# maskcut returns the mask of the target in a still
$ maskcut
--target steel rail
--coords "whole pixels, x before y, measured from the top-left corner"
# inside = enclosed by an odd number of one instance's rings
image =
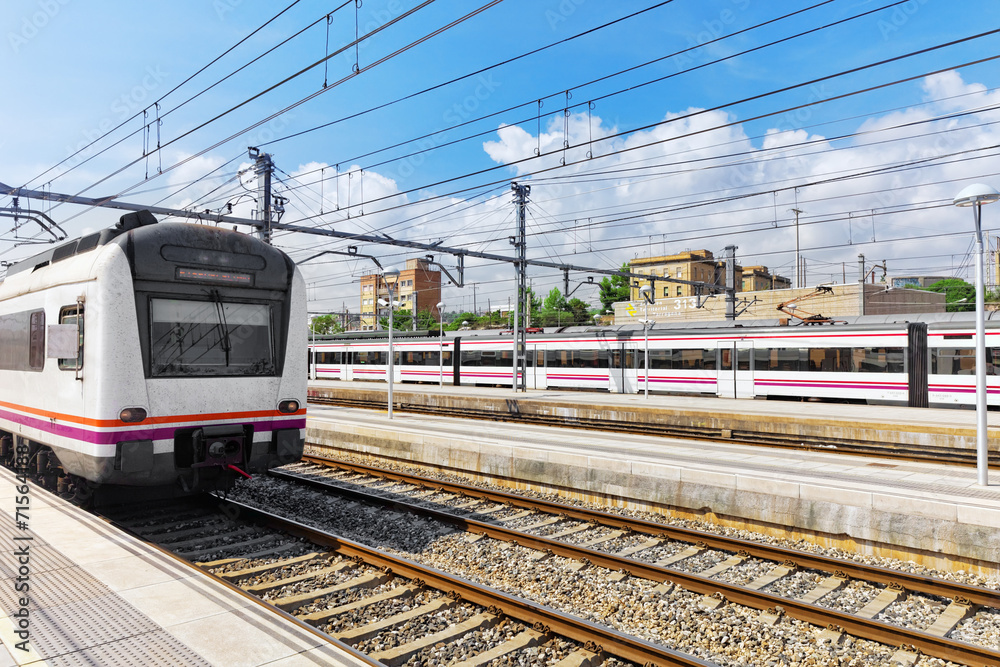
[[[580,419],[571,422],[555,416],[526,413],[505,413],[407,403],[397,399],[393,409],[404,412],[491,421],[529,424],[588,430],[629,433],[643,435],[705,440],[730,444],[744,444],[807,451],[813,451],[899,460],[976,466],[976,452],[929,446],[879,445],[845,439],[812,437],[809,443],[804,443],[801,436],[755,433],[733,429],[711,428],[665,424],[628,424],[612,421]],[[364,409],[385,409],[385,400],[352,399],[309,396],[309,403]],[[1000,452],[990,452],[990,467],[1000,467]],[[726,438],[720,433],[725,430],[730,433]]]
[[[572,519],[623,530],[695,544],[703,544],[708,548],[737,553],[743,552],[752,557],[785,563],[789,562],[802,569],[813,569],[886,585],[898,585],[908,591],[955,599],[964,599],[981,606],[1000,608],[1000,591],[856,562],[758,542],[659,523],[500,491],[486,489],[466,484],[433,479],[407,473],[387,470],[363,464],[342,461],[314,455],[304,455],[303,460],[327,467],[333,467],[449,492],[473,498],[480,498],[521,508],[562,515]],[[284,471],[271,470],[276,477],[288,475]],[[304,479],[296,476],[296,482]]]
[[[240,519],[254,521],[305,539],[346,557],[359,559],[367,564],[405,578],[418,581],[433,588],[459,596],[463,600],[485,607],[493,613],[506,615],[526,623],[539,631],[561,635],[585,645],[594,652],[613,655],[622,659],[643,664],[665,665],[681,667],[713,667],[713,663],[618,632],[610,628],[561,613],[553,609],[446,573],[436,569],[367,546],[261,509],[231,499],[225,501],[231,511],[237,509]]]
[[[592,564],[613,571],[624,571],[634,576],[655,581],[668,581],[685,589],[708,596],[722,595],[725,600],[760,610],[774,610],[779,608],[790,617],[822,627],[835,626],[852,635],[892,646],[910,645],[928,655],[979,667],[997,667],[1000,663],[1000,653],[986,648],[906,628],[757,590],[664,567],[505,528],[492,524],[343,487],[278,471],[275,476],[327,489],[359,499],[429,515],[468,531],[481,533],[498,540],[515,542],[520,545]],[[739,549],[754,555],[751,550],[764,553],[762,545],[742,542]],[[696,541],[711,547],[709,541],[719,543],[714,536],[698,533]],[[659,528],[659,532],[669,535],[664,526],[650,524]],[[619,518],[623,528],[630,520]],[[775,556],[758,556],[773,561]],[[990,592],[993,600],[997,599],[997,592]],[[391,478],[398,473],[383,476]],[[877,568],[885,572],[896,572]]]
[[[154,550],[172,559],[182,566],[191,568],[201,575],[209,578],[216,583],[258,606],[263,608],[281,617],[324,643],[328,644],[358,660],[366,663],[372,667],[379,667],[384,664],[374,660],[351,646],[340,641],[289,613],[246,591],[236,585],[189,561],[161,546],[120,523],[121,519],[117,519],[95,512],[96,516],[116,529],[133,537]]]

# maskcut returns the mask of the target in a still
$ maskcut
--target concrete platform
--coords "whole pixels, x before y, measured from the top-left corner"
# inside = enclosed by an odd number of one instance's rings
[[[516,394],[509,389],[403,384],[394,386],[394,406],[459,407],[485,414],[535,414],[564,419],[567,423],[610,422],[636,424],[664,424],[743,433],[866,443],[877,442],[907,446],[962,449],[975,452],[976,440],[974,411],[961,409],[924,409],[895,406],[875,406],[814,402],[719,399],[714,397],[626,394],[599,392],[540,390]],[[355,396],[381,402],[386,400],[386,387],[383,383],[310,380],[309,395],[315,397]],[[993,456],[1000,452],[1000,412],[990,412],[987,423],[991,429],[989,447]]]
[[[31,485],[27,505],[18,504],[17,482],[12,472],[0,468],[0,537],[3,543],[0,562],[0,667],[19,665],[185,665],[302,667],[321,665],[371,665],[261,607],[251,601],[87,513]]]
[[[993,470],[993,486],[977,486],[975,468],[841,455],[834,452],[807,452],[746,445],[436,417],[396,411],[391,422],[384,411],[309,406],[307,452],[319,446],[459,471],[481,479],[500,480],[518,487],[558,491],[563,495],[664,512],[681,517],[700,518],[774,534],[795,535],[865,553],[902,558],[945,569],[962,568],[1000,577],[1000,471]],[[782,420],[788,429],[804,424],[895,432],[896,428],[933,439],[939,431],[974,440],[974,412],[806,403],[779,403],[708,398],[612,396],[547,391],[517,395],[505,390],[404,388],[404,400],[419,393],[458,401],[462,393],[476,393],[485,398],[590,409],[616,409],[623,405],[648,412],[693,413],[766,424]]]

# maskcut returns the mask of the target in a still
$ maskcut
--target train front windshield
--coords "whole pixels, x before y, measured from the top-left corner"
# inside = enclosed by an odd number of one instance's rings
[[[273,347],[271,308],[268,304],[225,303],[217,295],[213,301],[201,301],[155,298],[150,300],[151,335],[150,354],[152,377],[186,376],[274,376],[276,371]]]

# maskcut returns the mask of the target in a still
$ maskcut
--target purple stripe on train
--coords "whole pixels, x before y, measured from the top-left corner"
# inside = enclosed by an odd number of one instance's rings
[[[40,430],[44,432],[94,444],[114,444],[121,441],[132,440],[155,440],[172,439],[177,428],[197,427],[197,424],[177,427],[141,428],[134,430],[97,431],[53,422],[6,411],[0,409],[0,418],[12,422]],[[255,432],[267,432],[276,430],[296,428],[305,429],[306,419],[288,419],[265,422],[252,422]],[[218,422],[211,422],[211,425],[223,425]],[[233,423],[244,423],[238,421]]]

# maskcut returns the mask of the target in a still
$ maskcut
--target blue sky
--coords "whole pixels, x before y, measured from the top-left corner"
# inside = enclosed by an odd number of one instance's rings
[[[82,2],[78,0],[10,0],[0,41],[0,63],[9,74],[0,117],[0,183],[91,196],[120,195],[131,202],[218,210],[230,201],[243,216],[253,208],[246,146],[263,146],[280,169],[277,189],[290,199],[283,221],[511,255],[512,214],[509,180],[531,182],[529,257],[611,269],[634,257],[735,244],[742,265],[764,264],[789,277],[794,273],[793,207],[803,210],[801,236],[807,284],[856,279],[857,254],[887,264],[890,274],[953,273],[970,278],[971,213],[943,205],[968,182],[980,180],[1000,186],[996,165],[998,80],[996,61],[952,69],[1000,53],[1000,37],[994,34],[867,69],[872,64],[1000,28],[1000,5],[984,0],[949,4],[939,0],[774,2],[755,0],[598,1],[594,0],[505,0],[377,65],[373,64],[489,3],[437,0],[403,17],[423,3],[407,0],[321,3],[303,0],[252,36],[248,36],[289,4],[247,0],[181,0],[171,3]],[[375,265],[331,256],[305,266],[312,310],[357,309],[358,278]],[[511,266],[469,260],[466,280],[477,283],[477,306],[505,304],[515,285]],[[119,212],[31,202],[62,224],[71,236],[114,223]],[[299,260],[320,249],[343,250],[350,242],[279,233],[275,242]],[[0,235],[0,259],[12,261],[39,249],[17,243],[38,233],[27,227]],[[387,25],[367,40],[216,120],[211,120],[354,40]],[[360,251],[396,265],[417,253],[369,244]],[[562,282],[556,272],[532,268],[531,281],[542,295]],[[449,310],[472,307],[472,288],[444,290]],[[316,21],[316,25],[241,71],[231,73]],[[983,211],[989,230],[1000,228],[1000,211]],[[179,85],[246,37],[245,41],[189,82]],[[266,122],[260,122],[319,91],[316,97]],[[805,87],[804,83],[855,69],[867,68]],[[231,78],[187,101],[230,73]],[[586,287],[573,295],[593,300]]]

